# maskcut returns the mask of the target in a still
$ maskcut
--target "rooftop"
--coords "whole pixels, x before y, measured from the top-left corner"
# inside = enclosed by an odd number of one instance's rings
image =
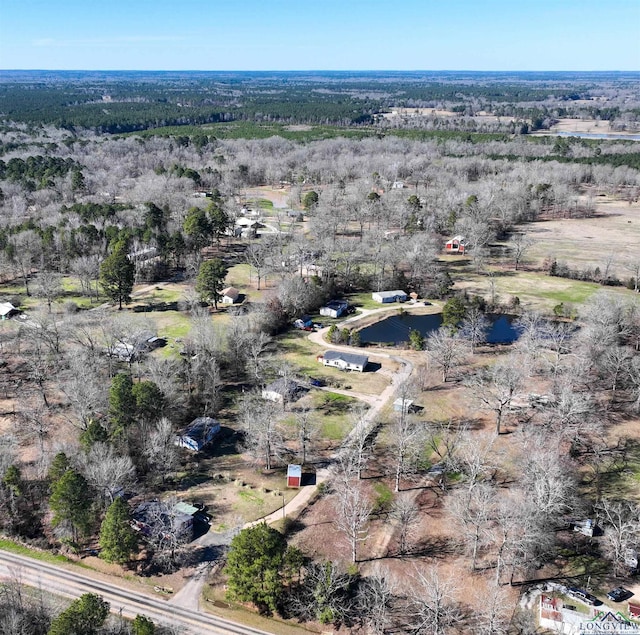
[[[368,356],[361,355],[350,353],[343,352],[339,351],[328,350],[323,354],[324,359],[331,361],[336,360],[341,360],[345,362],[350,364],[366,366],[368,362]]]
[[[390,291],[384,291],[374,292],[374,294],[379,296],[382,297],[389,297],[402,296],[402,295],[406,296],[406,293],[402,290],[394,290]]]

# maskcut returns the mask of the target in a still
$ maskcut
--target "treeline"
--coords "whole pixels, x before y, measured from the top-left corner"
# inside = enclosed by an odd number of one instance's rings
[[[35,76],[30,80],[0,83],[0,110],[7,120],[37,125],[50,124],[65,128],[86,128],[101,133],[124,133],[171,125],[193,125],[238,120],[313,123],[330,123],[348,126],[372,123],[372,116],[393,107],[449,107],[536,119],[576,112],[571,102],[591,98],[594,88],[588,87],[578,78],[564,78],[562,82],[541,80],[536,77],[487,77],[484,82],[470,83],[457,76],[440,75],[420,76],[360,74],[241,74],[230,77],[226,74],[202,74],[148,75],[119,73],[98,78],[90,75],[86,77],[60,76],[54,81]],[[592,116],[612,120],[621,114],[617,104],[602,106],[595,104],[587,110]],[[551,99],[551,106],[541,104]],[[609,79],[602,86],[609,86]]]

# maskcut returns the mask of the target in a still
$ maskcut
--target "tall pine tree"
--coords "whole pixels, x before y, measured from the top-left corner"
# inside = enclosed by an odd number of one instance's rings
[[[100,557],[108,562],[123,564],[129,561],[137,546],[137,537],[130,524],[130,513],[127,504],[120,498],[116,498],[107,511],[101,526],[99,542],[101,549]]]
[[[129,260],[127,253],[127,246],[125,241],[119,240],[114,246],[111,253],[102,263],[100,267],[100,282],[104,292],[113,302],[118,302],[120,310],[123,302],[128,303],[130,299],[133,288],[135,268],[134,264]]]

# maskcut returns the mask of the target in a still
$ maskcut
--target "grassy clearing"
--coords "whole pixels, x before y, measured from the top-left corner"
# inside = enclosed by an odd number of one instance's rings
[[[377,309],[384,308],[385,305],[379,303],[373,300],[369,291],[365,293],[351,294],[348,298],[349,303],[356,307],[362,309]]]
[[[251,199],[248,201],[249,205],[258,207],[263,210],[273,210],[274,206],[273,201],[266,198],[260,198],[256,199]]]
[[[352,427],[350,413],[352,406],[356,404],[359,400],[343,395],[325,391],[312,392],[312,402],[317,421],[320,424],[321,434],[324,439],[334,442],[340,442],[345,437]]]
[[[486,275],[481,275],[464,271],[457,274],[456,288],[491,299],[491,279],[495,284],[495,292],[498,300],[504,303],[509,302],[510,298],[517,296],[524,307],[530,306],[550,310],[559,303],[570,304],[582,304],[603,287],[595,283],[551,277],[545,274],[536,272],[498,272],[491,278]],[[607,291],[621,292],[625,290],[608,287]]]
[[[368,372],[364,373],[354,372],[344,372],[337,369],[324,366],[317,362],[315,358],[325,350],[309,340],[306,333],[299,331],[292,331],[285,334],[278,339],[278,346],[285,359],[296,368],[301,375],[324,380],[330,386],[346,389],[348,385],[353,390],[364,394],[379,395],[387,386],[390,380],[378,372]],[[390,364],[385,360],[384,365]]]

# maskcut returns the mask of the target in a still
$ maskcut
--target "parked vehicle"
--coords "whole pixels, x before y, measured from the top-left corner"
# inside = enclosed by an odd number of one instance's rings
[[[589,593],[581,589],[575,587],[571,587],[567,589],[566,595],[582,602],[589,605],[594,605],[599,603],[599,601],[596,597]]]
[[[607,593],[607,598],[615,602],[620,602],[627,599],[634,594],[623,587],[616,587]]]

